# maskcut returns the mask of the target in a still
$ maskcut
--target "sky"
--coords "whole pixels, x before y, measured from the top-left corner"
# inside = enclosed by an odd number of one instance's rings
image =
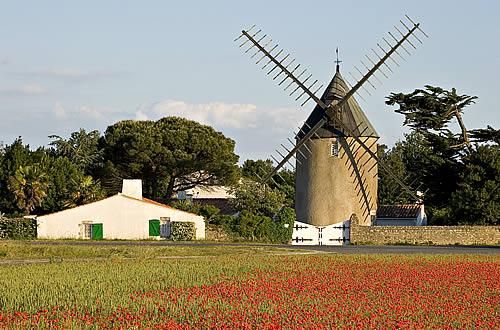
[[[303,122],[313,107],[312,102],[302,108],[254,63],[233,41],[241,30],[255,24],[275,40],[320,82],[327,84],[335,72],[335,49],[339,47],[343,77],[363,66],[360,62],[406,14],[419,22],[430,37],[421,45],[404,61],[395,57],[401,67],[392,66],[394,72],[387,80],[382,76],[373,82],[377,89],[358,101],[381,137],[381,142],[390,145],[404,137],[403,118],[384,103],[384,98],[392,92],[409,92],[428,84],[448,89],[455,87],[460,94],[477,95],[480,99],[463,114],[467,128],[500,127],[500,113],[497,100],[500,86],[500,26],[497,22],[500,1],[387,1],[188,1],[52,1],[0,1],[0,141],[9,144],[19,135],[33,147],[49,144],[49,135],[67,136],[80,128],[103,131],[117,121],[127,119],[155,119],[171,115],[183,116],[214,127],[236,141],[236,152],[242,158],[268,158],[274,149],[293,135],[293,130]]]

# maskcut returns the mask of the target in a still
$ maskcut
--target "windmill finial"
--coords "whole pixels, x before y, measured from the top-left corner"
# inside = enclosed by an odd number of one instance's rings
[[[340,61],[339,58],[339,49],[337,46],[336,51],[336,60],[334,61],[336,64],[336,72],[339,72],[340,70],[340,63],[342,63],[341,59]]]

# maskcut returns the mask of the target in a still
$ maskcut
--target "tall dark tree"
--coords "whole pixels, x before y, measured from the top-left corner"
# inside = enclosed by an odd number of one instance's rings
[[[413,92],[409,94],[397,93],[392,93],[387,99],[386,104],[393,105],[397,104],[400,108],[395,111],[405,116],[404,124],[419,132],[423,132],[427,134],[437,133],[437,137],[447,138],[458,143],[451,145],[452,148],[458,148],[467,147],[470,151],[472,147],[470,141],[468,132],[462,118],[462,114],[465,108],[476,101],[477,96],[461,95],[457,94],[455,87],[450,91],[437,87],[426,85],[424,89],[417,89]],[[455,118],[460,127],[460,133],[454,135],[449,127],[450,123],[453,118]]]
[[[46,157],[46,153],[44,149],[40,148],[35,151],[30,150],[29,145],[25,145],[19,136],[11,145],[6,145],[0,158],[0,211],[7,214],[23,213],[26,210],[19,208],[19,204],[16,201],[16,197],[14,193],[10,188],[11,177],[15,176],[20,167],[28,166],[36,164],[42,161],[43,158]]]
[[[168,117],[155,121],[121,121],[107,128],[102,141],[106,161],[111,161],[106,166],[117,176],[124,178],[139,178],[143,180],[145,194],[152,198],[170,198],[174,192],[191,188],[197,185],[207,185],[230,184],[235,183],[239,176],[239,170],[237,165],[238,157],[234,152],[235,142],[212,128],[187,119],[175,117]]]
[[[150,197],[156,198],[158,194],[158,188],[168,173],[165,165],[161,137],[153,121],[142,121],[125,120],[116,123],[108,127],[101,142],[104,151],[105,165],[106,170],[102,178],[104,183],[109,177],[117,181],[118,187],[122,178],[135,178],[143,180],[143,190],[146,195]],[[106,182],[105,187],[114,185]],[[115,190],[109,193],[116,193]]]
[[[240,175],[237,164],[239,157],[234,153],[235,141],[226,137],[220,132],[215,131],[212,127],[179,117],[168,117],[158,120],[155,125],[161,135],[164,159],[168,173],[168,181],[166,191],[166,196],[171,196],[173,192],[188,189],[198,185],[230,185],[236,183]]]
[[[457,190],[453,192],[450,201],[450,211],[453,224],[467,224],[498,225],[500,222],[500,148],[496,145],[477,146],[477,150],[466,157],[464,169],[460,173],[460,177]]]
[[[66,157],[73,163],[81,169],[88,175],[93,174],[96,169],[102,167],[103,158],[103,154],[102,150],[99,146],[100,133],[96,130],[88,132],[81,128],[79,131],[73,132],[67,140],[59,136],[55,135],[48,136],[53,140],[49,145],[52,147],[52,153],[57,157]]]
[[[465,196],[473,196],[466,191],[474,186],[474,182],[498,182],[493,171],[472,171],[471,167],[478,169],[470,163],[474,161],[481,166],[492,166],[477,152],[484,152],[478,143],[493,143],[492,148],[498,148],[499,132],[491,127],[484,129],[467,130],[461,115],[467,106],[473,103],[477,97],[457,94],[456,90],[447,91],[438,87],[426,86],[424,90],[418,89],[409,94],[393,93],[387,98],[387,104],[400,106],[396,111],[405,116],[404,124],[412,127],[412,133],[406,136],[406,140],[396,145],[391,152],[400,153],[401,160],[404,165],[405,175],[414,177],[414,184],[426,191],[425,202],[429,217],[429,223],[438,224],[477,223],[492,223],[488,214],[496,214],[490,210],[500,208],[495,199],[488,199],[491,203],[488,208],[476,209],[477,213],[472,212],[458,211],[456,201],[467,202]],[[453,131],[450,126],[455,119],[458,123],[459,131]],[[474,173],[475,180],[465,173]],[[457,218],[461,214],[462,218]]]

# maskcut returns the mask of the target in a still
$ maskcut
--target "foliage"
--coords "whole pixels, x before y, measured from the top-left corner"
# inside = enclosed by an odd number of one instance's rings
[[[16,170],[14,175],[9,178],[9,189],[14,195],[18,207],[23,210],[25,214],[28,214],[37,207],[41,205],[47,194],[46,192],[48,187],[48,179],[46,175],[38,165],[29,165],[27,166],[21,166]]]
[[[122,121],[108,127],[104,135],[102,142],[106,159],[112,163],[119,176],[125,178],[133,177],[143,179],[145,195],[155,199],[161,195],[170,198],[175,192],[189,189],[197,185],[226,185],[236,182],[239,176],[239,171],[237,165],[238,157],[234,152],[235,142],[212,128],[187,119],[176,117],[167,117],[156,121],[134,121],[130,120]]]
[[[220,209],[217,207],[213,205],[209,204],[206,204],[201,206],[198,214],[204,217],[205,218],[207,223],[211,223],[215,217],[217,217],[220,213]]]
[[[21,218],[7,218],[0,215],[0,239],[12,239],[16,240],[23,239],[36,239],[37,235],[37,225],[35,219]]]
[[[231,217],[227,216],[218,218],[218,222],[225,228],[226,232],[237,239],[241,238],[255,241],[286,244],[291,240],[292,236],[293,225],[295,221],[295,211],[290,208],[284,207],[272,218],[267,216],[255,214],[245,210],[241,212],[238,216]]]
[[[32,165],[37,162],[40,161],[44,154],[39,150],[32,152],[29,147],[29,145],[24,145],[22,139],[18,138],[10,145],[5,146],[4,150],[0,158],[0,211],[10,214],[22,214],[23,210],[19,208],[14,194],[10,189],[10,178],[15,175],[16,171],[22,166]]]
[[[387,104],[400,106],[396,111],[405,116],[404,124],[412,127],[412,132],[405,136],[406,140],[397,143],[392,149],[381,154],[381,161],[394,171],[399,178],[426,192],[424,199],[430,224],[446,224],[451,225],[460,223],[475,224],[492,224],[498,221],[500,206],[494,192],[498,183],[498,177],[493,169],[496,165],[490,161],[492,153],[498,152],[499,131],[489,126],[485,129],[467,130],[461,116],[466,107],[474,102],[478,97],[458,94],[455,89],[448,91],[438,87],[426,86],[424,90],[418,89],[409,94],[393,93],[387,98]],[[382,203],[407,202],[402,189],[394,184],[385,173],[381,171],[380,176],[379,190]],[[461,131],[457,133],[452,132],[451,126],[455,118]],[[479,143],[491,145],[483,148]],[[480,184],[489,184],[486,189]],[[489,149],[487,157],[485,148]]]
[[[220,212],[220,209],[213,205],[209,204],[200,204],[195,201],[183,200],[176,200],[169,204],[175,208],[181,210],[203,216],[207,224],[212,223],[213,219],[217,217]]]
[[[92,174],[98,168],[102,166],[103,158],[103,152],[99,145],[100,133],[96,130],[87,133],[84,129],[79,129],[81,130],[72,133],[69,139],[66,140],[60,136],[54,135],[48,137],[54,140],[48,144],[53,147],[51,151],[56,157],[65,157],[67,158],[87,175]]]
[[[171,223],[171,236],[170,236],[173,241],[189,241],[195,239],[196,235],[195,223],[191,222],[186,222],[174,221],[172,222]]]
[[[328,255],[260,256],[232,254],[209,259],[165,260],[146,259],[94,261],[89,268],[89,263],[67,262],[38,265],[9,266],[0,268],[0,328],[12,329],[31,328],[124,328],[213,329],[230,327],[246,329],[273,329],[277,326],[287,329],[399,328],[418,329],[442,328],[477,329],[498,329],[500,324],[497,316],[499,263],[495,256],[432,256]]]
[[[271,180],[266,183],[272,188],[281,191],[285,196],[285,204],[290,207],[294,207],[295,200],[295,171],[284,169],[279,172],[280,173],[274,175]],[[243,164],[241,169],[243,177],[250,179],[257,182],[273,171],[273,163],[270,159],[264,160],[254,160],[248,159]]]
[[[475,141],[478,142],[492,142],[497,145],[500,145],[500,129],[495,129],[492,127],[488,125],[487,128],[483,129],[475,129],[470,131],[471,138]]]
[[[460,177],[457,190],[452,193],[450,204],[451,218],[459,224],[498,225],[500,218],[500,150],[498,146],[480,146],[464,160],[465,164],[464,170],[460,172]]]
[[[49,185],[47,192],[47,196],[44,200],[40,208],[40,213],[45,213],[54,212],[73,207],[85,204],[101,199],[106,196],[99,183],[94,180],[91,176],[85,175],[83,171],[67,158],[62,156],[56,158],[52,157],[48,160],[48,164],[45,170],[48,175]]]
[[[235,198],[230,201],[234,208],[239,211],[248,211],[256,215],[263,215],[271,218],[283,207],[285,200],[285,195],[281,192],[268,186],[249,179],[242,179],[240,183],[234,187],[233,191]]]

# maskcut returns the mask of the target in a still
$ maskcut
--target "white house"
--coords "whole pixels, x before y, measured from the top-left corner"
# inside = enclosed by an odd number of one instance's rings
[[[163,204],[142,197],[142,180],[124,180],[122,192],[108,198],[99,201],[54,213],[37,217],[38,230],[37,228],[38,238],[47,239],[60,239],[64,238],[81,239],[156,239],[162,237],[167,239],[170,235],[170,223],[175,222],[194,222],[196,230],[196,239],[205,239],[205,223],[203,217],[195,214],[179,210]]]

